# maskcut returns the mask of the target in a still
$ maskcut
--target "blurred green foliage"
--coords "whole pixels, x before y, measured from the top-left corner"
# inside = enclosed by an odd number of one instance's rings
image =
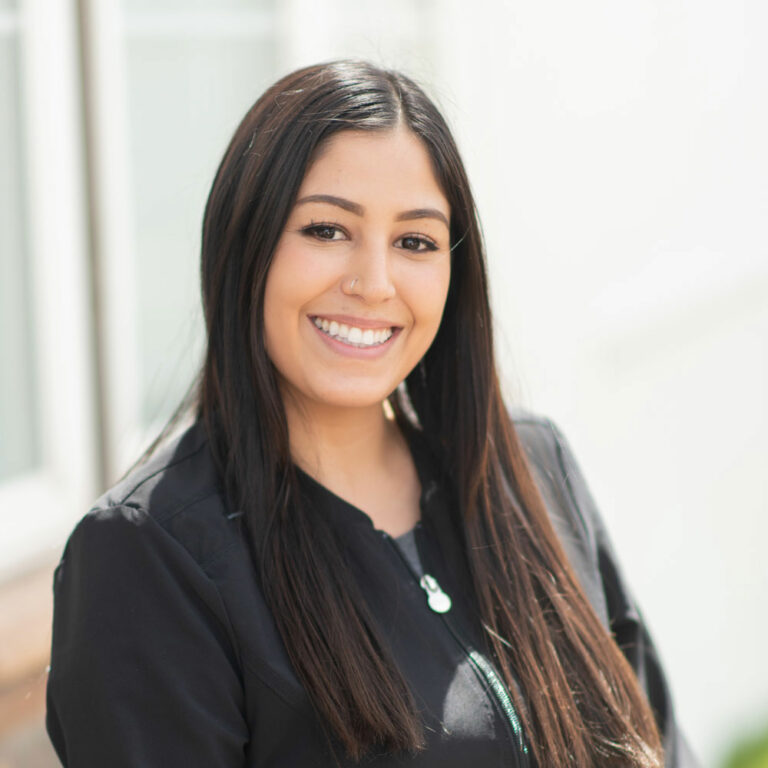
[[[763,733],[742,742],[737,745],[727,757],[723,764],[723,768],[768,768],[768,728]]]

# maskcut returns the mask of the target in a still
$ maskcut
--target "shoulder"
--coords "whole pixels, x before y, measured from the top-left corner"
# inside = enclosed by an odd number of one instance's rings
[[[579,466],[568,442],[556,424],[549,418],[518,409],[510,409],[509,414],[554,529],[575,573],[597,613],[606,622],[607,614],[600,574],[600,550],[603,533],[603,523]]]
[[[508,411],[515,430],[541,491],[557,492],[557,506],[574,514],[587,534],[592,522],[589,518],[590,509],[585,509],[585,505],[577,498],[579,494],[575,484],[580,478],[580,471],[567,440],[557,426],[550,418],[519,409],[513,408]]]
[[[508,411],[512,423],[529,460],[540,458],[557,464],[557,437],[558,433],[552,421],[547,417],[524,410],[518,407],[512,407]]]
[[[554,422],[548,417],[521,409],[512,407],[508,412],[517,434],[529,460],[535,463],[540,470],[544,470],[548,475],[560,473],[564,468],[564,453],[568,448],[565,438]]]
[[[106,492],[73,529],[54,575],[51,661],[47,686],[47,728],[57,751],[73,765],[111,765],[119,753],[122,765],[235,765],[247,741],[241,673],[240,645],[216,570],[233,539],[204,439],[192,428]]]
[[[560,505],[571,506],[567,487],[568,473],[564,454],[568,449],[562,433],[549,418],[517,408],[510,408],[509,414],[518,438],[541,489],[542,483],[553,491],[558,490],[565,494],[563,498],[558,500]]]
[[[226,504],[202,424],[196,423],[175,439],[160,449],[145,463],[135,468],[102,495],[77,525],[69,538],[65,554],[85,550],[90,554],[107,548],[112,557],[130,549],[138,557],[153,548],[177,551],[180,557],[202,569],[240,542],[239,529]]]
[[[238,519],[229,519],[205,436],[195,425],[109,489],[78,522],[68,538],[54,576],[54,654],[60,665],[63,655],[74,653],[76,648],[91,649],[108,635],[128,638],[143,633],[146,638],[136,643],[151,642],[159,628],[171,624],[184,633],[212,633],[231,638],[231,622],[221,593],[220,564],[248,560]],[[220,640],[223,646],[234,647],[234,640]]]

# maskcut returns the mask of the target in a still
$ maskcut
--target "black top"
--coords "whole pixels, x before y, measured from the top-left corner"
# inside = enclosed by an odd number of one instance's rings
[[[331,750],[348,766],[339,746],[327,740],[305,691],[297,680],[260,589],[240,517],[224,503],[203,428],[196,425],[105,494],[72,532],[54,577],[54,625],[46,728],[63,765],[75,768],[216,768],[335,765]],[[393,656],[410,685],[425,725],[427,749],[417,755],[374,755],[363,764],[381,767],[525,766],[530,763],[512,702],[484,653],[482,635],[472,602],[456,514],[432,475],[429,458],[412,444],[422,484],[421,519],[413,534],[423,574],[414,573],[406,554],[363,513],[300,472],[300,476],[317,514],[326,515],[340,535],[354,577]],[[557,531],[592,606],[617,637],[659,717],[668,750],[667,766],[693,766],[677,727],[661,667],[633,600],[626,590],[607,537],[565,444],[548,421],[526,418],[516,421]]]

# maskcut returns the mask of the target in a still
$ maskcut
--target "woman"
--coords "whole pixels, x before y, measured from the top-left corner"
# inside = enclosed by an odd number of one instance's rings
[[[452,137],[437,109],[410,79],[363,63],[338,62],[302,69],[280,80],[259,99],[241,122],[220,165],[206,206],[202,250],[202,287],[209,345],[193,401],[194,424],[103,496],[73,532],[56,575],[53,649],[48,691],[48,730],[63,764],[71,766],[297,766],[369,764],[379,766],[688,766],[661,670],[569,449],[548,421],[522,415],[511,419],[501,399],[495,368],[482,241],[468,182]]]

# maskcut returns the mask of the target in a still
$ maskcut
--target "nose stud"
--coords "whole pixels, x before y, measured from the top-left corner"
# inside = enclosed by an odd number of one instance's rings
[[[347,292],[352,292],[355,288],[355,287],[358,282],[358,277],[354,277],[349,283],[347,287]]]

